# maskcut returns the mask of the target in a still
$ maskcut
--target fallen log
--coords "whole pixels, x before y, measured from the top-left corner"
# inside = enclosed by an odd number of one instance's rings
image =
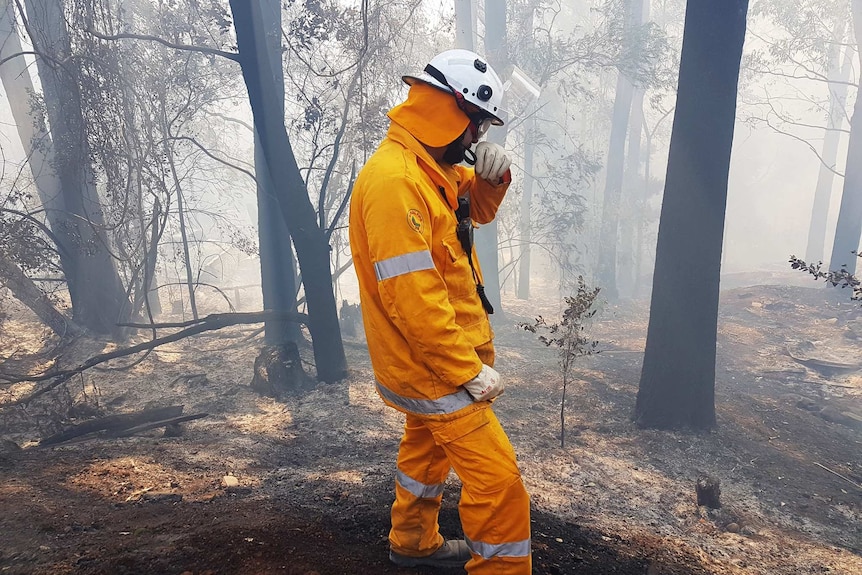
[[[134,427],[117,431],[109,434],[112,437],[126,437],[134,435],[138,433],[152,429],[194,420],[209,416],[209,413],[197,413],[148,423]]]
[[[92,433],[103,431],[121,431],[150,422],[167,420],[181,415],[184,408],[184,405],[145,409],[137,412],[113,415],[83,422],[63,431],[40,440],[38,447],[56,445]]]

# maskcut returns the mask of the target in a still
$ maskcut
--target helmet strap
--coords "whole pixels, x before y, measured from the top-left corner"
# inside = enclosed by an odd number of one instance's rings
[[[444,74],[435,67],[429,64],[425,67],[424,71],[447,88],[449,88],[460,110],[466,114],[470,120],[471,124],[471,130],[473,130],[474,119],[472,114],[468,111],[465,98],[461,93],[450,85]],[[475,126],[474,137],[478,132],[478,125]]]
[[[435,67],[429,64],[423,70],[433,78],[442,84],[450,89],[454,93],[458,93],[448,82],[444,74]]]

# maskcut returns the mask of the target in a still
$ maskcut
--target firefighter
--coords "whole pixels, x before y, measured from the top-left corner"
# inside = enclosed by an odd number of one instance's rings
[[[350,211],[350,243],[359,285],[362,314],[378,392],[385,403],[407,415],[395,472],[395,501],[391,509],[390,560],[400,566],[464,567],[469,574],[528,575],[531,571],[529,497],[522,482],[513,449],[492,408],[492,400],[505,390],[503,381],[493,367],[495,356],[488,314],[494,311],[484,294],[481,272],[472,243],[473,225],[492,221],[511,181],[510,158],[501,146],[480,140],[491,125],[503,125],[501,105],[504,85],[484,59],[468,50],[450,50],[435,56],[421,74],[402,77],[410,87],[406,100],[389,111],[390,124],[387,135],[356,178]],[[444,540],[439,531],[438,518],[444,483],[452,468],[462,482],[459,510],[465,540]]]

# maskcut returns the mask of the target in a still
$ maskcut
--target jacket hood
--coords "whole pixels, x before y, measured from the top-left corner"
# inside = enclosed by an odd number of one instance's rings
[[[469,118],[458,106],[454,97],[450,94],[423,82],[417,82],[410,87],[407,100],[390,110],[387,117],[401,126],[423,144],[430,147],[444,147],[459,138],[469,126]]]

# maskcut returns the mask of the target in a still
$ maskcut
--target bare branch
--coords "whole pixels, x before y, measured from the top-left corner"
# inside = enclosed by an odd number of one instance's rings
[[[111,40],[130,39],[152,41],[173,49],[208,54],[222,57],[236,62],[240,62],[240,54],[229,52],[207,47],[182,44],[176,44],[155,36],[129,33],[124,33],[112,35],[103,34],[91,29],[87,29],[86,32],[100,39],[107,40]]]
[[[164,139],[167,140],[177,140],[188,141],[192,143],[206,155],[217,162],[241,172],[249,177],[256,183],[257,181],[255,175],[250,171],[216,156],[208,150],[194,138],[187,136],[170,136]]]
[[[329,226],[325,231],[327,238],[330,238],[335,229],[337,223],[348,203],[350,199],[355,181],[356,175],[356,162],[354,161],[351,170],[351,175],[347,190]]]
[[[844,178],[844,174],[839,172],[832,166],[826,163],[818,150],[809,142],[805,139],[790,132],[779,128],[771,123],[767,118],[765,121],[766,125],[777,133],[787,136],[804,144],[813,152],[823,166],[834,174],[841,178]]]

